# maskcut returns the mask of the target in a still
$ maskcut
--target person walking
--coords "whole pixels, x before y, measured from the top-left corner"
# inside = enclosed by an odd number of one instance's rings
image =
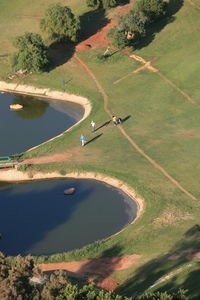
[[[112,120],[115,126],[116,124],[117,126],[118,122],[117,117],[116,116],[112,116]]]
[[[82,133],[80,137],[81,143],[81,145],[84,146],[85,144],[85,137]]]
[[[95,130],[95,127],[96,125],[94,121],[92,120],[91,124],[92,128],[92,132],[96,131]]]

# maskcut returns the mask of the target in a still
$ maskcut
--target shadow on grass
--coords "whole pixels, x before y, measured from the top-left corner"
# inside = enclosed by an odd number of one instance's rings
[[[91,139],[85,143],[85,146],[92,142],[93,142],[97,139],[101,137],[103,134],[103,133],[100,134]]]
[[[131,119],[131,115],[130,115],[126,116],[126,117],[121,119],[121,123],[122,123],[126,122],[130,117]]]
[[[111,120],[107,121],[95,129],[94,132],[95,132],[100,129],[103,128],[103,127],[108,125],[109,123],[110,125]]]
[[[114,246],[102,252],[101,256],[95,257],[92,259],[86,264],[81,268],[77,272],[81,274],[86,274],[86,278],[87,276],[91,277],[92,274],[92,280],[98,287],[106,278],[110,277],[113,272],[119,264],[122,258],[120,255],[122,248],[122,247],[118,245],[114,245]]]
[[[134,42],[133,40],[133,46],[136,51],[136,49],[138,50],[143,48],[149,45],[154,39],[157,33],[158,33],[164,29],[166,25],[167,25],[175,21],[175,16],[172,16],[177,12],[178,12],[183,5],[183,0],[170,0],[166,6],[166,14],[156,21],[151,24],[148,24],[146,29],[146,33],[145,36],[141,37],[137,40]]]
[[[80,33],[79,42],[86,40],[88,38],[96,33],[103,27],[109,23],[109,19],[105,17],[105,10],[101,9],[102,10],[97,9],[96,10],[92,10],[85,13],[79,17],[80,21],[81,30]]]
[[[75,47],[73,44],[57,42],[54,42],[49,46],[48,53],[50,60],[51,63],[49,68],[48,71],[50,71],[55,68],[66,63],[73,55],[75,51]]]
[[[134,293],[141,294],[148,289],[153,285],[160,279],[165,276],[170,274],[171,272],[175,272],[186,264],[190,262],[200,250],[200,233],[197,227],[194,224],[194,227],[190,228],[184,235],[182,239],[178,242],[175,245],[168,253],[159,257],[148,262],[137,270],[135,274],[128,280],[118,288],[117,293],[131,295]],[[176,277],[174,273],[173,279],[167,279],[165,284],[162,283],[162,291],[172,292],[176,292],[180,288],[189,290],[190,297],[193,293],[200,293],[200,288],[198,284],[198,292],[193,290],[193,286],[192,282],[193,276],[195,279],[195,274],[200,275],[200,271],[195,271],[190,274],[190,266],[187,270],[188,275],[184,283],[178,281],[173,283]],[[161,290],[154,287],[154,291]]]
[[[122,6],[130,3],[130,0],[121,0],[120,2],[119,0],[119,5],[121,5]]]

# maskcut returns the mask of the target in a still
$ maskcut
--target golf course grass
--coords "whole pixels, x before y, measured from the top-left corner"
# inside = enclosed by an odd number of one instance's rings
[[[0,57],[0,80],[73,93],[87,97],[91,101],[92,107],[91,115],[79,125],[60,137],[23,154],[23,158],[44,156],[69,151],[80,145],[79,137],[83,132],[88,142],[97,136],[92,142],[80,149],[80,153],[69,160],[40,165],[33,165],[28,169],[30,173],[38,171],[43,172],[57,171],[61,174],[66,174],[72,171],[87,171],[100,173],[115,177],[129,184],[145,202],[145,209],[141,217],[119,234],[72,252],[45,257],[35,258],[39,262],[57,262],[84,259],[98,255],[119,256],[136,253],[142,255],[135,265],[125,270],[114,272],[113,276],[120,284],[118,292],[129,296],[136,292],[142,292],[146,289],[175,291],[179,288],[189,289],[190,299],[200,299],[200,290],[197,279],[200,275],[196,254],[200,248],[200,233],[194,225],[199,223],[200,216],[199,189],[200,167],[200,91],[199,87],[200,75],[199,29],[200,25],[200,6],[197,0],[188,1],[170,0],[171,14],[153,26],[150,35],[139,44],[136,50],[127,49],[129,53],[142,57],[146,61],[152,60],[151,64],[158,72],[152,72],[147,68],[135,73],[131,72],[144,65],[121,51],[110,50],[112,55],[102,62],[98,57],[103,54],[106,48],[93,48],[84,52],[77,52],[78,59],[68,47],[52,48],[54,67],[47,73],[29,75],[24,78],[9,80],[7,75],[11,73],[9,60],[15,49],[12,42],[16,36],[22,34],[26,31],[39,32],[39,22],[48,6],[55,1],[45,0],[42,6],[39,0],[35,0],[30,6],[27,0],[14,0],[0,5],[0,40],[1,44]],[[62,0],[61,4],[70,6],[74,12],[83,18],[89,10],[82,0]],[[92,133],[90,126],[91,119],[95,121],[97,128],[109,120],[112,114],[121,117],[124,122],[119,126],[114,126],[111,122]],[[102,88],[101,92],[93,77],[80,65],[79,59],[87,66]],[[152,287],[159,279],[172,272],[176,274]],[[111,9],[107,15],[99,16],[101,20],[115,11]],[[173,253],[177,254],[176,259],[170,259]],[[64,85],[62,79],[66,80]]]

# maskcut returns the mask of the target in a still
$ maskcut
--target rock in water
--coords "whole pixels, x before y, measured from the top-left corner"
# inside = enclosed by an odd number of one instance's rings
[[[65,195],[71,195],[75,193],[75,188],[73,187],[67,189],[65,189],[64,192]]]
[[[23,105],[17,104],[11,104],[10,107],[11,110],[19,110],[23,108]]]

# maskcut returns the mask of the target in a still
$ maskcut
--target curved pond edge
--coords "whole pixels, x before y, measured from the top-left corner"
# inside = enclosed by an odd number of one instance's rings
[[[84,109],[84,114],[82,118],[72,126],[60,134],[48,140],[29,149],[26,152],[30,151],[40,146],[61,136],[65,133],[72,130],[75,126],[79,125],[82,121],[88,117],[92,109],[91,103],[90,102],[87,98],[73,94],[71,94],[54,90],[51,90],[47,88],[41,89],[43,88],[37,88],[33,86],[26,85],[22,85],[11,83],[7,83],[3,81],[0,81],[0,91],[2,92],[15,93],[27,95],[35,97],[45,98],[49,100],[58,100],[62,101],[71,102],[81,105]]]
[[[144,200],[138,196],[136,192],[132,187],[120,180],[116,178],[99,173],[95,172],[71,172],[65,175],[61,175],[60,173],[56,172],[46,173],[36,172],[30,174],[30,172],[22,172],[15,169],[10,170],[4,170],[0,172],[0,181],[13,182],[40,180],[60,178],[88,179],[97,180],[108,184],[121,190],[129,196],[136,203],[138,208],[136,218],[129,224],[132,224],[140,217],[144,210],[145,204]],[[54,91],[47,88],[42,89],[27,85],[22,85],[3,82],[5,81],[0,81],[0,91],[12,93],[17,93],[24,94],[36,97],[41,97],[50,99],[55,100],[67,101],[76,103],[82,105],[84,108],[84,114],[82,118],[75,124],[62,133],[26,151],[29,151],[37,147],[61,136],[66,132],[70,131],[74,127],[81,123],[85,119],[89,116],[92,108],[90,101],[86,98],[81,96],[76,95],[58,91]],[[124,230],[126,226],[121,230],[117,234]]]
[[[137,205],[137,213],[136,218],[129,224],[132,224],[140,217],[144,210],[145,204],[144,200],[138,196],[136,192],[131,186],[116,178],[99,173],[95,172],[71,172],[65,175],[61,175],[60,173],[56,172],[45,173],[39,172],[22,172],[15,169],[10,170],[5,170],[0,173],[0,181],[9,182],[14,182],[33,181],[37,180],[56,179],[60,178],[61,179],[67,178],[76,179],[91,179],[103,182],[121,190],[129,196]],[[118,233],[122,231],[126,226],[122,229]]]

